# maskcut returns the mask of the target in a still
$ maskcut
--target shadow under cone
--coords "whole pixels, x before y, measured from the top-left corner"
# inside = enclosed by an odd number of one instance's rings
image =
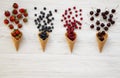
[[[68,38],[67,33],[65,33],[65,35],[69,48],[71,52],[72,53],[76,39],[77,36],[75,32],[75,34],[76,38],[75,36],[75,40],[72,40]]]
[[[101,53],[106,42],[108,37],[108,36],[107,32],[104,36],[104,40],[102,41],[99,39],[97,35],[99,33],[96,33],[96,39],[98,44],[98,48],[100,52]]]
[[[22,36],[17,40],[16,38],[11,35],[14,45],[16,49],[17,52],[19,50],[19,46],[21,41]],[[22,35],[22,32],[21,33]]]
[[[44,53],[46,46],[47,42],[48,42],[49,34],[47,32],[48,36],[48,39],[47,37],[44,41],[41,37],[40,39],[39,33],[40,34],[39,32],[38,36],[41,46],[41,47]]]

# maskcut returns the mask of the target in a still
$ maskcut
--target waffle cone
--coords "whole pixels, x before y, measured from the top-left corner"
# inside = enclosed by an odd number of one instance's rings
[[[16,38],[11,35],[14,45],[16,49],[17,52],[19,49],[19,47],[22,36],[17,40]],[[21,33],[22,35],[22,32]]]
[[[72,40],[68,38],[67,33],[65,33],[65,35],[69,48],[71,52],[72,53],[76,39],[75,37],[75,40]],[[78,36],[76,34],[75,32],[75,36]]]
[[[104,40],[103,41],[99,40],[98,36],[97,35],[99,33],[96,33],[96,40],[97,38],[98,48],[101,53],[102,51],[104,46],[107,40],[108,36],[107,32],[104,36]]]
[[[48,34],[48,39],[47,37],[44,41],[42,38],[39,37],[40,32],[38,35],[38,36],[41,46],[42,51],[44,52],[46,47],[47,41],[48,43],[49,34],[50,33],[46,33]]]

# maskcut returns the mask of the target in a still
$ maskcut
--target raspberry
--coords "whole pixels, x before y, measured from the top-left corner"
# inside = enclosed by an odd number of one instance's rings
[[[18,18],[17,20],[16,18],[15,23],[18,24],[19,22]]]
[[[28,20],[29,19],[25,18],[23,20],[24,23],[28,22]]]

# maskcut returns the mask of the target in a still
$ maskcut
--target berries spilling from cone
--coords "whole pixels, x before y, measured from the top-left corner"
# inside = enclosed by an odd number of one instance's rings
[[[89,12],[90,16],[90,20],[92,23],[91,25],[90,23],[90,28],[93,29],[95,28],[97,32],[96,35],[96,37],[98,44],[99,51],[102,52],[103,47],[108,37],[108,34],[106,33],[109,29],[109,28],[115,24],[115,16],[114,18],[116,11],[115,9],[107,10],[107,9],[104,11],[103,11],[100,9],[96,9],[95,11],[91,11]]]
[[[54,23],[52,22],[56,19],[52,16],[55,15],[52,13],[57,13],[58,12],[57,9],[54,9],[54,11],[50,10],[49,10],[45,7],[43,7],[43,10],[40,10],[39,13],[36,13],[34,14],[35,16],[34,22],[37,27],[37,28],[39,31],[38,38],[39,36],[40,43],[43,51],[45,51],[45,47],[47,43],[49,37],[49,33],[51,33],[53,31],[54,27]],[[34,7],[34,10],[37,11],[37,7]]]
[[[62,15],[61,23],[62,21],[63,23],[63,24],[66,29],[67,33],[65,34],[66,38],[67,41],[71,52],[73,51],[73,47],[76,40],[77,35],[74,31],[77,29],[81,29],[82,27],[82,19],[83,21],[82,13],[82,9],[77,9],[75,5],[73,8],[70,8],[66,9]]]
[[[9,29],[13,30],[11,33],[12,39],[15,45],[16,50],[18,51],[19,47],[19,44],[22,37],[22,31],[21,33],[19,29],[23,27],[22,21],[24,23],[28,22],[27,16],[28,18],[28,13],[26,9],[22,8],[19,8],[19,5],[17,3],[13,3],[12,8],[13,6],[13,10],[12,11],[8,11],[8,10],[4,12],[5,17],[4,22],[4,24],[8,25]]]

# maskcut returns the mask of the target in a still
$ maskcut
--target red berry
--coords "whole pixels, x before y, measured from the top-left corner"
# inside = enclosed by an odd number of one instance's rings
[[[74,17],[71,18],[74,19]]]
[[[77,13],[75,16],[78,17]]]
[[[21,33],[19,32],[21,31],[17,30],[14,32],[18,35]]]
[[[19,9],[20,14],[21,13],[25,13],[25,9],[24,8],[20,8],[22,9]]]
[[[18,4],[16,3],[14,3],[13,6],[13,8],[16,8],[14,9],[18,8]]]
[[[11,16],[10,15],[10,12],[9,11],[5,11],[4,15],[7,17]]]
[[[15,21],[15,16],[10,16],[10,20],[11,22]]]
[[[22,28],[22,24],[18,24],[18,28]]]
[[[12,12],[14,14],[18,14],[18,12],[15,8]]]
[[[28,15],[28,13],[26,12],[23,14],[26,18]]]
[[[68,8],[69,11],[71,11],[71,8]]]
[[[74,9],[76,9],[75,5],[73,8]]]
[[[19,22],[18,18],[17,20],[16,18],[15,23],[18,24]]]
[[[70,15],[68,15],[68,18],[70,18]]]
[[[22,14],[18,14],[17,17],[19,19],[21,19],[23,17]]]
[[[81,20],[83,20],[82,16],[80,19]]]
[[[9,24],[9,22],[6,18],[4,21],[4,24]]]
[[[79,12],[77,11],[76,9],[75,13]]]
[[[14,37],[16,37],[16,33],[13,32],[12,35]]]
[[[25,18],[23,20],[24,23],[28,22],[28,20],[29,19]]]
[[[69,13],[72,14],[72,12]]]
[[[82,12],[82,9],[78,10],[81,12]]]
[[[10,29],[13,29],[14,27],[11,23],[9,26]]]

